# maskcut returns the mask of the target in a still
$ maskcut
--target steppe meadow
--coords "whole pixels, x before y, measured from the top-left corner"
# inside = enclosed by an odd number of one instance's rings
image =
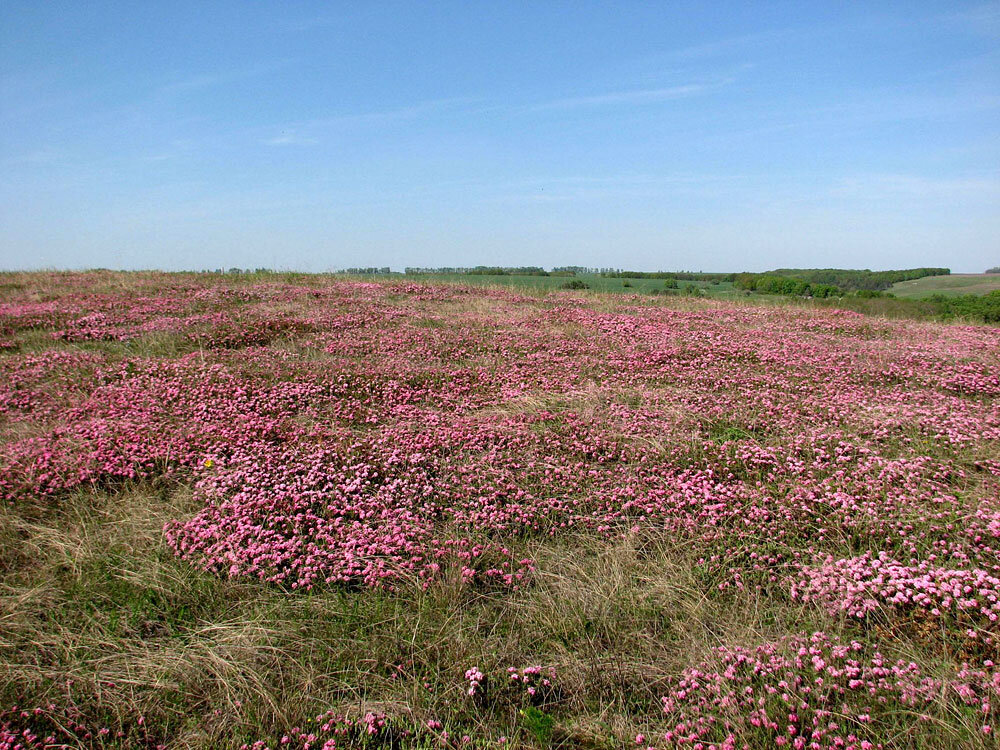
[[[0,276],[0,748],[596,748],[988,748],[1000,745],[1000,331],[993,326],[887,319],[845,311],[691,298],[364,281],[329,276],[34,272]]]

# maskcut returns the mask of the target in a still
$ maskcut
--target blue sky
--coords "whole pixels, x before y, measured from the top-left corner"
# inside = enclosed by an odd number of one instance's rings
[[[583,265],[675,270],[760,270],[782,266],[883,268],[940,265],[974,273],[1000,262],[1000,3],[649,3],[523,2],[387,3],[16,3],[0,4],[0,268],[70,267],[159,268],[267,267],[318,271],[348,266]]]

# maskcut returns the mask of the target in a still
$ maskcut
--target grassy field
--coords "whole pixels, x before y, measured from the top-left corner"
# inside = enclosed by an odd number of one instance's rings
[[[409,274],[405,276],[387,276],[345,277],[384,282],[390,278],[488,288],[509,288],[532,294],[545,294],[562,290],[568,282],[577,281],[587,284],[589,291],[637,295],[685,295],[692,286],[700,296],[745,303],[848,310],[868,315],[897,319],[963,321],[974,324],[996,320],[996,311],[989,312],[985,306],[974,307],[966,305],[959,309],[953,309],[944,303],[927,299],[932,294],[942,294],[954,300],[969,294],[985,295],[1000,286],[991,275],[967,275],[931,277],[895,285],[894,290],[902,286],[910,291],[890,296],[872,298],[850,293],[840,297],[814,298],[791,295],[761,293],[736,288],[733,282],[677,281],[677,288],[668,288],[664,280],[609,278],[594,274],[579,274],[575,277],[460,274]],[[924,281],[923,287],[905,287],[906,284],[920,285]]]
[[[608,278],[593,274],[578,274],[574,277],[505,275],[453,274],[408,274],[405,278],[418,281],[457,283],[478,286],[507,286],[515,289],[553,291],[559,290],[568,282],[576,280],[586,283],[591,290],[599,292],[641,294],[666,288],[663,279],[630,279]],[[678,287],[690,284],[709,294],[716,296],[726,296],[736,294],[732,282],[720,282],[716,284],[700,281],[677,281]]]
[[[970,294],[982,295],[1000,289],[1000,274],[953,274],[951,275],[926,277],[894,284],[888,291],[902,299],[921,299],[936,294],[941,294],[949,297]],[[516,289],[543,291],[556,291],[573,279],[551,276],[485,275],[465,274],[412,274],[405,277],[416,281],[456,283],[477,286],[504,286]],[[610,278],[589,274],[579,274],[574,278],[587,284],[590,289],[598,292],[644,294],[665,288],[663,279],[630,279]],[[678,287],[693,285],[706,295],[723,299],[751,298],[755,301],[774,301],[774,295],[753,294],[733,287],[733,282],[677,281]]]
[[[970,294],[982,295],[1000,289],[1000,274],[952,274],[944,276],[932,276],[894,284],[889,291],[898,297],[914,299],[925,298],[935,294],[954,296]]]
[[[657,748],[997,748],[1000,690],[1000,329],[872,317],[841,310],[702,299],[434,284],[405,279],[366,281],[304,274],[245,276],[96,272],[1,275],[0,294],[0,747],[187,748]]]

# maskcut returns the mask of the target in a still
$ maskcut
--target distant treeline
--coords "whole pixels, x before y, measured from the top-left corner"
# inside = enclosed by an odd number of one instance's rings
[[[348,268],[343,270],[342,273],[357,275],[383,275],[392,273],[391,268],[389,267],[359,267],[357,268]]]
[[[578,266],[569,266],[555,267],[548,271],[540,267],[499,267],[477,266],[475,267],[439,267],[433,268],[407,267],[404,273],[432,275],[446,274],[471,275],[572,277],[578,275],[598,276],[608,278],[637,279],[650,279],[711,282],[716,281],[733,281],[736,273],[716,273],[659,271],[653,272],[634,271],[612,268],[597,268]]]
[[[236,275],[245,274],[256,274],[260,275],[265,274],[273,274],[277,272],[272,269],[263,267],[254,269],[246,268],[232,267],[228,269],[218,268],[211,270],[200,271],[199,273],[210,273]]]
[[[826,298],[844,296],[844,290],[837,285],[822,283],[814,283],[800,279],[772,272],[759,274],[755,273],[743,273],[737,274],[734,280],[734,286],[739,289],[767,294],[775,294],[792,296]]]
[[[846,291],[884,291],[897,282],[912,280],[929,276],[950,275],[950,268],[916,268],[914,269],[879,271],[842,269],[777,269],[767,273],[791,278],[811,283],[835,286]]]
[[[597,275],[605,271],[609,271],[614,269],[607,269],[578,266],[564,266],[560,267],[555,267],[552,269],[553,273],[564,273],[572,275],[580,274],[583,275]]]
[[[735,275],[734,284],[735,288],[762,293],[821,298],[838,297],[851,293],[861,296],[879,296],[894,283],[925,277],[951,274],[948,268],[919,268],[915,269],[881,271],[833,269],[779,269],[765,273],[743,273]]]
[[[686,281],[731,282],[735,279],[736,273],[709,273],[680,271],[676,272],[659,271],[655,272],[648,272],[606,269],[600,272],[600,276],[609,278],[642,279],[669,279]]]
[[[473,267],[443,267],[433,268],[405,267],[405,274],[424,274],[429,275],[448,274],[471,275],[512,276],[550,276],[573,275],[560,273],[556,271],[550,272],[540,267],[500,267],[477,266]]]

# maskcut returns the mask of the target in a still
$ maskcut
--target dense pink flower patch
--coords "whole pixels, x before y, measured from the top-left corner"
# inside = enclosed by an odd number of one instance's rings
[[[946,377],[942,379],[941,386],[947,390],[973,395],[1000,396],[1000,374],[996,370],[992,370],[978,363],[972,363],[958,366]]]
[[[824,564],[802,568],[800,580],[792,587],[793,597],[820,602],[832,613],[842,612],[852,617],[862,618],[881,607],[904,609],[917,608],[935,617],[964,612],[985,620],[987,624],[996,623],[1000,609],[1000,578],[979,569],[952,569],[939,567],[925,560],[913,565],[900,564],[884,552],[876,556],[867,553],[855,558],[835,560],[829,556]]]
[[[911,725],[913,720],[933,721],[956,705],[971,707],[978,716],[978,730],[989,732],[1000,708],[1000,674],[991,668],[978,669],[965,666],[946,681],[927,675],[917,663],[890,659],[857,641],[843,642],[820,631],[807,636],[795,636],[753,648],[719,647],[716,660],[686,670],[662,701],[664,710],[675,724],[662,738],[668,746],[691,746],[709,749],[766,747],[868,749],[882,746],[871,741],[873,737],[892,736]]]
[[[55,299],[4,303],[0,309],[10,335],[49,329],[57,338],[101,343],[88,350],[5,355],[0,414],[9,433],[30,430],[0,447],[0,492],[9,501],[162,478],[193,481],[204,510],[170,525],[166,536],[179,555],[226,575],[249,575],[299,588],[334,582],[389,586],[402,579],[425,580],[454,569],[470,580],[522,581],[531,564],[510,552],[511,539],[579,528],[610,535],[652,526],[704,543],[706,568],[724,573],[722,587],[774,582],[833,545],[876,536],[901,560],[935,554],[936,566],[1000,574],[996,524],[977,515],[970,534],[959,520],[984,510],[964,492],[992,476],[990,459],[964,466],[949,459],[950,450],[1000,441],[1000,412],[991,406],[1000,331],[871,320],[851,313],[739,308],[708,302],[689,311],[631,303],[609,313],[569,296],[536,300],[505,292],[416,284],[383,285],[340,282],[309,286],[271,283],[232,288],[187,281],[167,287],[153,280],[130,295],[91,292],[78,276],[54,281]],[[180,356],[130,356],[127,349],[153,335],[172,335]]]
[[[850,313],[688,301],[683,309],[630,297],[611,302],[423,284],[371,284],[317,279],[307,283],[222,284],[191,277],[149,277],[125,291],[101,285],[98,275],[52,275],[45,290],[29,290],[0,304],[0,499],[8,503],[57,502],[68,493],[119,488],[138,481],[191,486],[199,510],[166,525],[166,541],[178,556],[218,575],[255,578],[297,590],[320,586],[423,587],[444,576],[475,585],[519,586],[529,582],[535,564],[518,553],[522,540],[578,532],[615,537],[667,536],[699,550],[699,572],[715,591],[749,588],[808,601],[865,629],[874,614],[890,619],[918,613],[963,637],[993,638],[1000,605],[1000,329],[879,320]],[[883,706],[921,710],[936,689],[964,703],[996,688],[992,671],[968,671],[945,681],[820,634],[750,650],[722,649],[719,673],[691,670],[664,703],[677,725],[669,742],[691,738],[721,747],[746,729],[789,745],[862,747]],[[551,697],[551,676],[531,668],[503,676],[468,677],[464,688],[480,700],[491,683]],[[344,732],[368,731],[337,719]]]

